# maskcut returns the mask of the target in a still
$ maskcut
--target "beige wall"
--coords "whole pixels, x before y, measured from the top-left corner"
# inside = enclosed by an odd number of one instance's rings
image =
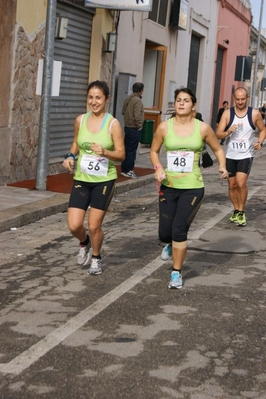
[[[110,70],[112,63],[112,54],[108,53],[103,53],[106,45],[106,36],[108,32],[113,31],[113,17],[108,10],[101,9],[97,9],[96,14],[93,19],[92,36],[90,59],[94,61],[90,63],[89,82],[99,79],[107,81],[110,86]]]
[[[39,27],[45,23],[46,19],[47,0],[18,0],[17,4],[17,8],[16,21],[19,25],[23,26],[25,33],[29,36],[37,31]]]

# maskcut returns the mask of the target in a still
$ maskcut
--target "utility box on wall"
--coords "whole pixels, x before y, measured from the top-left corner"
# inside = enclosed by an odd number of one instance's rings
[[[118,78],[117,91],[115,116],[121,124],[122,128],[124,128],[124,118],[122,114],[122,110],[123,104],[126,98],[131,94],[132,94],[132,87],[133,85],[136,81],[136,75],[128,73],[126,73],[120,72]]]

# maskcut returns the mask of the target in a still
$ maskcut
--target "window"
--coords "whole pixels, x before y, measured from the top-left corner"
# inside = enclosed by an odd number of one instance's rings
[[[166,26],[167,9],[168,9],[169,0],[153,0],[153,3],[152,10],[149,14],[149,19],[163,26]]]

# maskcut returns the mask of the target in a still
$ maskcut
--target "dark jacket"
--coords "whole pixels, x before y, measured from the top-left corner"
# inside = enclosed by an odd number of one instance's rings
[[[124,123],[126,127],[131,127],[139,129],[142,129],[143,124],[144,120],[144,110],[140,95],[139,93],[135,92],[134,92],[128,97],[127,97],[123,105],[122,109],[122,113],[124,116]]]
[[[221,119],[221,117],[223,113],[225,110],[225,108],[223,107],[219,109],[218,112],[216,122],[218,125]]]

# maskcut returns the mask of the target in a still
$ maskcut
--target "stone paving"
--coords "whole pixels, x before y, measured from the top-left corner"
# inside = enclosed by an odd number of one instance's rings
[[[0,314],[0,397],[4,399],[68,398],[153,399],[232,399],[266,399],[265,306],[266,237],[264,161],[263,153],[254,163],[249,182],[250,192],[246,210],[248,223],[244,229],[228,222],[231,207],[227,195],[227,182],[220,180],[215,166],[204,172],[206,187],[205,200],[192,226],[189,238],[189,249],[183,272],[184,289],[176,291],[167,289],[172,262],[164,262],[159,258],[162,246],[157,237],[158,221],[157,194],[154,183],[132,191],[119,194],[112,202],[104,224],[105,238],[103,250],[104,273],[100,276],[88,276],[86,267],[80,269],[75,260],[77,242],[68,232],[65,213],[58,213],[12,231],[0,233],[1,266],[0,271],[1,305]]]

